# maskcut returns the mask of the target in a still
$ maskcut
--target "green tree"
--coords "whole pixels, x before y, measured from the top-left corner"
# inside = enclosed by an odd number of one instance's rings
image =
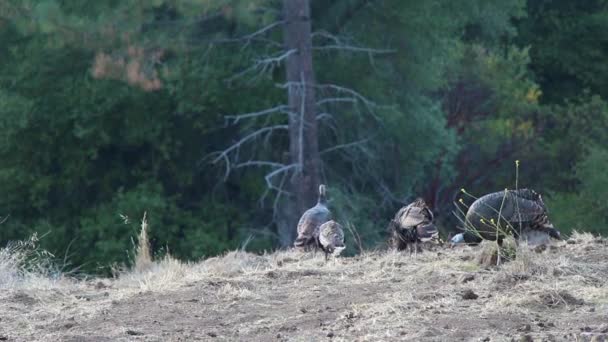
[[[530,66],[543,90],[544,95],[542,99],[543,103],[562,103],[565,99],[578,97],[582,89],[588,88],[593,93],[598,94],[605,98],[608,96],[608,70],[604,59],[608,53],[608,44],[604,33],[608,27],[608,2],[603,0],[575,1],[559,0],[553,1],[543,0],[537,1],[529,0],[527,6],[527,16],[521,19],[517,25],[519,32],[517,41],[520,45],[532,47],[530,51],[532,61]]]

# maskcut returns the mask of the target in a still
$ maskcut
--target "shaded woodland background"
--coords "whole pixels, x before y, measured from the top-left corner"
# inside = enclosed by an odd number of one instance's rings
[[[329,184],[330,205],[336,218],[347,225],[350,253],[356,252],[358,240],[367,249],[383,243],[387,221],[402,204],[421,195],[434,209],[444,233],[456,228],[452,212],[461,187],[476,195],[515,186],[530,187],[544,194],[553,223],[565,234],[574,229],[599,233],[608,232],[608,104],[608,1],[524,0],[337,0],[333,1],[119,0],[5,0],[0,3],[0,195],[0,245],[38,232],[43,246],[68,263],[88,272],[105,272],[110,264],[127,262],[142,214],[147,211],[153,248],[187,260],[209,256],[247,244],[247,250],[258,251],[289,245],[295,231],[294,220],[315,201],[316,183]],[[522,162],[516,176],[515,160]]]

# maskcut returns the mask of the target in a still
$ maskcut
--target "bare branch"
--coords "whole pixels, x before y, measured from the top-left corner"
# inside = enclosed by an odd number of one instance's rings
[[[283,195],[291,195],[288,191],[284,190],[285,182],[288,171],[298,166],[296,163],[287,165],[280,163],[270,161],[258,160],[252,160],[234,165],[232,168],[237,169],[239,168],[255,166],[260,167],[270,167],[274,169],[265,175],[265,181],[267,186],[264,192],[261,196],[259,200],[260,205],[263,206],[263,204],[270,191],[275,191],[276,193],[273,203],[273,207],[275,214],[276,214],[280,198]],[[282,176],[278,186],[273,183],[273,178],[280,175]],[[229,161],[226,159],[228,173],[225,176],[226,179],[230,171]]]
[[[300,167],[300,165],[296,163],[291,163],[293,164],[285,165],[283,166],[267,174],[266,173],[265,179],[268,189],[271,189],[276,191],[280,194],[290,195],[288,191],[283,190],[282,185],[280,186],[282,187],[276,187],[272,182],[272,178],[280,174],[285,173],[294,168],[296,168]],[[283,182],[280,183],[283,184]]]
[[[288,165],[284,165],[269,173],[265,176],[265,179],[269,187],[273,188],[271,181],[271,179],[275,176],[284,172],[286,172],[295,167],[299,167],[297,163],[293,163]]]
[[[288,125],[276,125],[274,126],[264,127],[249,134],[238,141],[237,142],[221,152],[217,158],[213,160],[213,163],[217,163],[222,157],[239,148],[245,143],[252,139],[253,139],[265,133],[271,132],[275,130],[288,130]]]
[[[275,199],[273,201],[273,208],[275,213],[277,212],[278,202],[282,195],[289,195],[289,192],[284,190],[284,185],[287,173],[291,169],[297,166],[296,164],[292,164],[286,165],[285,164],[268,161],[253,160],[238,164],[233,168],[238,168],[252,166],[257,166],[261,167],[268,166],[274,168],[274,170],[265,175],[265,179],[267,187],[262,195],[259,200],[261,205],[262,205],[266,197],[271,190],[276,191]],[[278,186],[274,185],[272,181],[273,178],[278,175],[282,175],[281,180]]]
[[[343,149],[351,147],[360,146],[366,143],[372,139],[370,138],[360,140],[344,144],[335,145],[331,147],[319,152],[321,156],[322,155],[336,150]]]
[[[270,24],[250,34],[243,37],[243,39],[248,40],[250,40],[271,30],[279,26],[284,24],[285,22],[284,20],[280,20]]]
[[[234,150],[238,154],[240,147],[251,140],[255,139],[260,136],[264,134],[270,134],[277,130],[288,130],[288,125],[275,125],[261,128],[247,135],[226,149],[222,151],[217,152],[217,157],[211,162],[215,164],[221,160],[224,160],[226,167],[224,178],[225,180],[229,176],[231,169],[232,164],[231,164],[229,156]]]
[[[280,183],[278,187],[281,191],[277,191],[273,204],[273,216],[280,212],[279,211],[279,201],[282,195],[289,195],[289,193],[285,191],[283,191],[283,189],[285,185],[285,181],[287,177],[287,172],[283,172]]]
[[[361,102],[365,106],[367,110],[373,118],[379,122],[381,121],[379,117],[375,114],[375,109],[380,108],[394,108],[394,106],[379,105],[365,97],[353,89],[333,84],[315,84],[314,87],[318,89],[327,89],[335,91],[339,93],[344,93],[352,96],[351,98],[357,101],[354,102]],[[276,84],[276,86],[282,89],[293,87],[302,87],[302,83],[290,81],[282,84]],[[341,98],[340,97],[332,99],[335,102],[339,102],[335,99]],[[328,101],[331,102],[332,100]]]
[[[269,57],[262,59],[257,60],[255,64],[261,65],[265,65],[263,66],[269,65],[273,66],[281,63],[291,55],[295,53],[298,50],[294,49],[291,49],[286,51],[275,57]]]
[[[332,45],[314,46],[312,50],[342,50],[346,51],[359,52],[371,54],[391,54],[397,52],[397,50],[391,49],[381,49],[367,48],[348,45],[342,44],[344,45]]]
[[[343,44],[342,40],[337,36],[330,33],[324,30],[320,31],[316,31],[311,34],[311,38],[313,39],[317,37],[319,37],[323,38],[332,42],[336,45],[340,45]]]
[[[316,119],[316,120],[330,128],[332,131],[337,137],[338,134],[338,129],[336,125],[334,116],[332,114],[325,112],[324,112],[317,114]]]
[[[260,111],[236,115],[228,115],[224,118],[228,121],[232,120],[231,124],[237,124],[240,120],[258,117],[272,114],[278,112],[284,113],[289,108],[285,105],[278,105],[278,106]]]
[[[254,32],[244,36],[236,38],[220,39],[212,41],[215,43],[241,43],[245,42],[242,47],[243,49],[247,47],[253,40],[261,40],[261,36],[262,36],[273,29],[280,26],[286,21],[281,20],[272,23]]]
[[[371,108],[379,107],[376,103],[368,99],[359,93],[352,89],[346,87],[340,86],[333,84],[319,84],[318,87],[324,89],[330,89],[335,90],[339,92],[346,93],[351,95],[358,100],[365,104],[371,112]]]
[[[297,164],[292,164],[288,165],[285,165],[269,173],[265,177],[267,187],[259,200],[261,206],[262,205],[266,197],[271,190],[275,190],[276,194],[273,203],[273,215],[275,219],[278,212],[278,207],[280,198],[284,195],[288,196],[292,194],[284,190],[285,182],[289,170],[297,166]],[[281,179],[279,185],[275,186],[272,181],[273,176],[274,177],[278,175],[281,175]]]
[[[286,125],[275,125],[268,127],[263,127],[254,132],[250,133],[234,144],[223,151],[221,154],[227,154],[234,150],[239,148],[245,143],[250,140],[255,138],[265,133],[269,133],[278,130],[288,130],[290,126]],[[217,157],[213,162],[216,163],[221,157]]]
[[[316,105],[318,106],[322,105],[326,103],[330,103],[347,102],[353,103],[357,100],[351,97],[334,97],[332,98],[325,98],[319,101],[317,101]]]
[[[321,112],[323,113],[319,113],[316,117],[316,120],[321,121],[327,119],[329,119],[334,120],[334,116],[332,114],[325,112]]]
[[[229,175],[231,170],[230,165],[230,161],[227,154],[221,154],[219,158],[223,159],[225,163],[225,165],[224,180],[226,180],[227,179]],[[214,164],[216,161],[215,159]]]
[[[369,107],[390,107],[388,106],[381,106],[370,100],[365,97],[353,89],[333,84],[317,84],[313,87],[320,89],[327,89],[334,90],[338,92],[346,93],[352,95],[356,99],[363,103]],[[276,84],[277,87],[283,89],[295,86],[298,87],[302,87],[302,82],[294,82],[286,82],[282,84]],[[345,102],[345,98],[327,98],[328,102],[336,102],[340,101]],[[320,102],[324,100],[318,101]]]
[[[249,161],[237,164],[234,167],[235,169],[238,168],[253,166],[260,166],[258,167],[266,166],[275,167],[279,168],[285,166],[284,164],[280,163],[273,162],[267,161],[260,161],[257,160],[253,161]]]
[[[386,54],[396,53],[398,51],[394,49],[379,49],[363,47],[358,46],[346,43],[341,38],[326,31],[319,31],[312,33],[312,37],[319,37],[323,38],[332,42],[333,44],[324,45],[320,46],[313,46],[313,50],[341,50],[366,53],[371,55]]]
[[[286,51],[285,51],[276,56],[272,56],[259,59],[255,60],[253,65],[238,73],[228,79],[227,82],[231,82],[249,73],[254,71],[258,71],[260,76],[268,72],[273,72],[274,68],[280,66],[282,62],[297,51],[296,49],[291,49]]]

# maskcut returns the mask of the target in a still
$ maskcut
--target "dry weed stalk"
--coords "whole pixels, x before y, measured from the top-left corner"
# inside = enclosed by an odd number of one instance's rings
[[[149,240],[148,235],[148,231],[147,212],[144,213],[141,224],[141,228],[140,233],[138,239],[138,244],[136,249],[135,268],[138,271],[143,271],[149,269],[153,262],[151,254]]]
[[[363,246],[360,235],[359,234],[356,228],[352,223],[348,222],[344,225],[352,235],[354,239],[356,245],[360,254],[363,253]]]

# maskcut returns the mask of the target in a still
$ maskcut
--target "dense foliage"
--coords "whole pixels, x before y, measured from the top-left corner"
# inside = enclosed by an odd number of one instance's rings
[[[5,220],[0,227],[0,244],[38,232],[48,249],[89,271],[126,261],[144,211],[148,213],[154,249],[192,260],[246,244],[249,250],[276,248],[275,191],[268,191],[264,165],[226,170],[223,162],[213,163],[212,153],[226,148],[258,126],[285,122],[281,115],[257,117],[237,122],[225,119],[227,115],[259,111],[285,102],[284,67],[281,62],[261,64],[261,60],[276,56],[282,44],[281,26],[272,27],[280,18],[281,2],[268,0],[115,1],[9,0],[0,3],[0,214]],[[553,221],[565,233],[573,229],[607,232],[608,202],[602,197],[608,190],[608,146],[607,72],[608,46],[602,33],[608,25],[608,4],[602,0],[581,2],[557,1],[340,0],[331,2],[311,1],[315,76],[319,86],[319,141],[323,180],[329,185],[330,205],[338,219],[348,225],[351,252],[356,238],[367,248],[383,242],[387,220],[403,202],[422,195],[435,210],[446,232],[454,228],[453,206],[462,187],[477,194],[515,186],[515,160],[521,160],[517,184],[545,193]],[[283,161],[288,137],[277,132],[240,149],[238,154]]]

